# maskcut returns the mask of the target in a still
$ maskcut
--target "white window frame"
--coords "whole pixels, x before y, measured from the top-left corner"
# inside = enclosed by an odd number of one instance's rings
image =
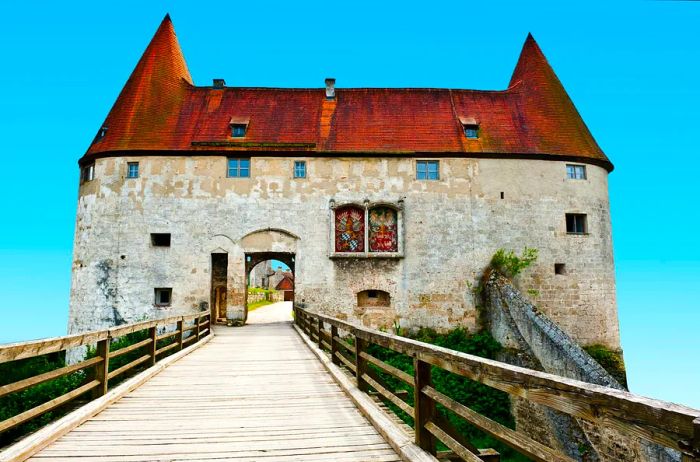
[[[416,159],[414,163],[415,167],[415,179],[418,181],[441,181],[440,164],[441,164],[439,159]],[[430,170],[429,166],[434,163],[436,166],[436,178],[429,178]],[[419,164],[425,164],[425,178],[419,178]]]
[[[585,165],[579,164],[566,164],[566,178],[569,180],[587,180],[587,169]],[[582,176],[578,176],[578,172],[582,172]],[[570,177],[570,169],[573,174]]]
[[[95,163],[93,162],[89,164],[84,166],[80,170],[80,180],[81,184],[88,182],[93,181],[95,177]]]
[[[252,163],[252,159],[249,157],[227,157],[226,163],[227,177],[228,178],[243,179],[247,179],[251,178]],[[240,176],[241,169],[240,160],[248,160],[248,169],[247,167],[248,175],[246,176]],[[236,168],[237,175],[233,176],[231,173],[230,161],[235,160],[238,162]]]
[[[126,177],[129,179],[134,179],[139,178],[140,174],[140,165],[138,161],[133,161],[135,162],[127,162],[127,173]],[[131,170],[134,165],[136,169],[136,172],[135,176],[131,175],[132,171]]]
[[[293,163],[293,178],[296,179],[306,179],[307,177],[307,161],[305,160],[294,160]],[[298,173],[297,168],[298,166],[302,166],[303,174],[301,176],[296,173]]]

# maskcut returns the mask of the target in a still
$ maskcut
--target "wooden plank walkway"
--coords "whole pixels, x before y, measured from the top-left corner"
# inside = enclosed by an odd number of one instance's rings
[[[275,320],[274,313],[284,311],[288,317],[292,307],[285,303],[251,312],[252,323],[242,328],[215,328],[215,337],[207,344],[177,362],[140,387],[29,459],[37,462],[78,460],[83,461],[184,461],[207,460],[262,461],[400,461],[399,457],[355,407],[299,338],[289,322],[254,323]]]

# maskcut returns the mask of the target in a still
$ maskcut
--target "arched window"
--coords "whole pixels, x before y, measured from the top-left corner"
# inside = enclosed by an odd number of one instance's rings
[[[352,205],[339,208],[335,210],[335,252],[365,252],[365,209]]]
[[[369,209],[368,218],[369,216],[369,252],[398,252],[398,227],[397,212],[395,209],[385,206],[379,206]]]
[[[391,298],[389,293],[384,291],[378,290],[365,290],[357,293],[357,306],[360,307],[391,307]]]

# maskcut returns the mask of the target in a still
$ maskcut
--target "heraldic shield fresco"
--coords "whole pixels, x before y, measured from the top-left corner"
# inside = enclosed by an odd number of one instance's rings
[[[369,248],[370,252],[398,252],[397,218],[397,213],[394,209],[387,207],[376,207],[369,210]]]
[[[336,210],[335,215],[335,252],[364,252],[365,216],[363,209],[356,207],[344,207]]]

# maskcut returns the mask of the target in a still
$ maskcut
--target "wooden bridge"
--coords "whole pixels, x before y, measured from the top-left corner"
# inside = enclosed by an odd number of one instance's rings
[[[0,435],[47,413],[80,402],[73,411],[1,451],[0,460],[61,461],[65,460],[128,461],[224,460],[247,461],[429,461],[442,460],[499,461],[498,452],[473,446],[438,411],[438,407],[459,417],[530,459],[540,461],[570,461],[575,460],[521,433],[479,414],[431,384],[432,371],[439,368],[518,397],[675,451],[680,461],[700,461],[700,411],[485,359],[350,324],[296,307],[294,319],[279,321],[275,313],[290,316],[291,305],[283,304],[251,313],[250,323],[242,328],[211,327],[208,313],[174,317],[72,336],[0,346],[0,363],[18,361],[82,346],[96,345],[84,361],[0,386],[0,399],[70,374],[82,374],[83,379],[76,388],[0,422]],[[369,353],[371,344],[414,358],[411,372],[393,367]],[[413,417],[415,431],[390,412],[386,404]],[[409,386],[411,393],[401,392],[387,384],[388,376]],[[116,340],[131,335],[135,338],[128,346]],[[131,373],[131,378],[116,382]]]

